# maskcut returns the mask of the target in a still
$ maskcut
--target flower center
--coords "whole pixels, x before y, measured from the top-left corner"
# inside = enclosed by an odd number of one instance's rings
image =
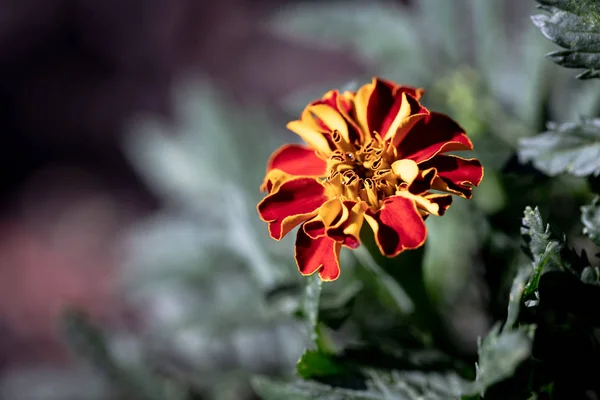
[[[386,149],[386,145],[376,133],[367,145],[360,145],[352,144],[342,138],[336,130],[332,135],[333,142],[337,148],[329,158],[326,181],[331,194],[349,200],[364,201],[373,207],[379,207],[382,200],[389,196],[394,195],[396,191],[402,188],[407,189],[408,183],[393,169],[394,157]]]

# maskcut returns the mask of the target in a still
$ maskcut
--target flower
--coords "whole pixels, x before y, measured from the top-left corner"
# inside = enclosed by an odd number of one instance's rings
[[[266,175],[261,189],[269,194],[257,206],[261,219],[267,222],[272,239],[279,240],[301,223],[295,242],[295,257],[300,273],[310,275],[317,271],[323,281],[336,280],[340,273],[339,258],[341,247],[357,248],[360,244],[359,234],[365,221],[372,228],[378,248],[384,256],[393,257],[405,250],[418,248],[424,244],[427,234],[424,220],[431,214],[442,216],[451,204],[453,194],[470,199],[473,186],[479,185],[483,176],[483,168],[478,160],[462,158],[444,153],[461,150],[473,150],[473,145],[460,126],[446,115],[429,111],[418,102],[424,90],[400,85],[374,77],[372,82],[364,85],[355,92],[330,91],[304,109],[299,120],[288,123],[287,127],[301,137],[307,145],[287,144],[275,151],[268,162]]]

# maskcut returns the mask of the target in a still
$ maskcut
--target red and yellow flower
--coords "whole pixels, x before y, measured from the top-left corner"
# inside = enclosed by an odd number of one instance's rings
[[[299,120],[288,123],[287,127],[301,137],[307,145],[287,144],[278,149],[270,158],[262,189],[269,193],[258,205],[259,216],[267,223],[271,237],[278,241],[299,224],[295,247],[295,258],[300,271],[304,276],[318,272],[322,280],[335,280],[340,274],[339,257],[341,247],[357,248],[360,244],[359,235],[364,222],[369,224],[375,235],[375,240],[382,254],[392,258],[405,250],[418,248],[424,244],[427,234],[424,220],[431,214],[442,216],[451,204],[453,194],[470,199],[473,186],[477,186],[483,178],[483,169],[479,161],[445,154],[452,151],[472,150],[473,145],[461,127],[446,115],[429,111],[418,102],[424,91],[375,78],[355,92],[331,91],[305,108]]]

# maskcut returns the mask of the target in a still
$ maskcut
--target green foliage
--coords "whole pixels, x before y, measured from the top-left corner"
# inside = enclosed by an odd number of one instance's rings
[[[531,334],[529,329],[521,328],[522,329],[501,331],[498,324],[491,331],[479,344],[479,360],[476,366],[477,373],[477,377],[473,387],[473,391],[484,396],[486,389],[504,380],[513,376],[516,370],[521,363],[529,358],[531,353]]]
[[[337,87],[353,87],[376,75],[427,89],[426,106],[449,114],[468,130],[487,175],[471,201],[457,199],[445,217],[427,219],[429,235],[426,247],[389,259],[379,255],[371,232],[361,233],[361,248],[342,252],[342,275],[336,282],[321,283],[317,276],[300,277],[292,259],[293,234],[278,243],[270,239],[255,210],[266,160],[275,148],[290,140],[282,128],[286,120],[275,121],[259,107],[247,109],[234,106],[208,85],[195,83],[178,92],[177,126],[150,120],[138,124],[126,144],[127,153],[145,181],[163,201],[164,207],[128,235],[128,266],[123,277],[129,303],[140,310],[145,334],[135,338],[140,357],[121,360],[111,346],[118,334],[99,332],[77,318],[71,320],[73,347],[92,361],[125,396],[175,396],[164,387],[176,387],[173,393],[222,400],[251,399],[249,384],[263,400],[452,399],[513,399],[577,397],[584,389],[600,393],[591,373],[582,366],[599,362],[597,332],[600,324],[596,306],[600,301],[600,272],[596,261],[569,246],[586,238],[557,239],[540,215],[550,215],[554,230],[578,234],[582,220],[585,234],[598,244],[598,200],[577,210],[592,197],[588,185],[572,178],[600,176],[600,121],[590,118],[576,123],[548,124],[548,132],[527,139],[551,118],[560,120],[595,111],[600,95],[591,85],[587,93],[561,69],[548,70],[540,56],[549,44],[531,24],[504,26],[501,2],[424,0],[410,10],[394,2],[304,2],[287,6],[274,15],[271,26],[279,34],[332,50],[351,51],[369,71],[352,82],[334,82]],[[550,15],[533,19],[568,49],[568,60],[592,60],[590,35],[567,31],[582,21],[594,22],[593,13],[582,12],[591,2],[543,1]],[[332,87],[328,85],[293,94],[294,104],[285,106],[295,119],[303,105]],[[525,240],[529,263],[521,252],[519,232]],[[521,1],[513,5],[527,17]],[[596,67],[586,64],[590,78]]]
[[[536,290],[542,273],[547,269],[559,269],[561,264],[560,255],[561,246],[559,242],[550,239],[550,225],[544,226],[543,221],[538,208],[532,209],[528,206],[525,210],[522,224],[521,233],[525,236],[529,246],[530,253],[533,259],[533,272],[528,284],[524,290],[524,295],[530,295]]]
[[[265,400],[310,400],[314,399],[335,400],[441,400],[459,399],[466,382],[455,374],[426,373],[417,371],[413,372],[384,372],[373,370],[365,370],[366,380],[363,389],[352,389],[335,387],[312,381],[281,382],[262,377],[254,377],[253,386],[257,393]]]
[[[577,78],[582,79],[599,78],[600,73],[600,5],[596,0],[538,0],[543,10],[547,11],[550,15],[542,14],[533,16],[532,21],[541,31],[545,37],[567,50],[549,53],[547,57],[559,65],[569,68],[586,68],[587,70],[579,74]]]
[[[600,197],[595,197],[589,205],[583,206],[581,208],[582,215],[581,216],[581,220],[584,226],[583,233],[589,237],[596,245],[600,245]]]
[[[586,176],[590,175],[599,176],[600,170],[600,119],[592,118],[583,118],[577,123],[548,123],[548,131],[534,137],[522,139],[520,143],[519,156],[522,162],[532,161],[536,168],[551,176],[566,173],[576,176]]]

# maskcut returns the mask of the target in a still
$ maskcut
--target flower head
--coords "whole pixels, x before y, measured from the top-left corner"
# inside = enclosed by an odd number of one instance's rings
[[[473,186],[477,186],[483,178],[483,168],[478,160],[462,158],[444,153],[460,150],[472,150],[473,146],[461,127],[446,115],[429,111],[418,102],[424,91],[375,78],[355,92],[329,91],[323,98],[308,105],[298,120],[288,123],[287,127],[301,137],[307,145],[286,144],[270,157],[262,189],[269,194],[258,204],[259,215],[268,224],[271,237],[278,241],[299,224],[295,247],[295,258],[301,274],[308,275],[318,272],[322,280],[334,280],[340,275],[339,256],[342,245],[353,249],[360,245],[359,234],[365,220],[373,230],[376,242],[382,254],[392,258],[405,250],[418,248],[425,242],[427,230],[423,220],[431,214],[442,216],[451,204],[453,194],[470,199]]]

